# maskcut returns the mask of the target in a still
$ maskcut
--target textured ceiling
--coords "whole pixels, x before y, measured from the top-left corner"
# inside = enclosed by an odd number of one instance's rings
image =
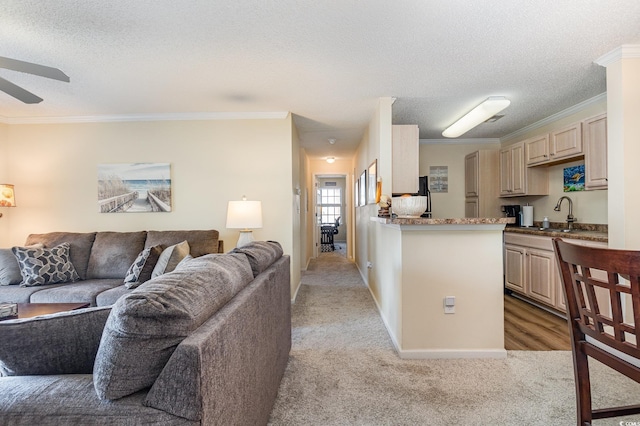
[[[640,0],[539,0],[490,2],[453,0],[428,1],[424,0],[337,0],[306,2],[295,0],[193,0],[189,1],[161,0],[57,1],[0,0],[0,56],[57,67],[71,77],[70,84],[0,69],[1,76],[44,98],[41,104],[26,105],[0,92],[0,122],[22,122],[44,117],[120,116],[171,116],[175,114],[237,113],[291,111],[303,145],[311,156],[351,156],[373,115],[378,97],[395,97],[393,124],[419,124],[421,139],[441,138],[442,129],[490,95],[507,96],[512,102],[501,121],[483,125],[462,136],[466,138],[498,138],[604,92],[606,71],[592,62],[622,44],[640,44]],[[337,138],[337,143],[331,146],[326,139]]]

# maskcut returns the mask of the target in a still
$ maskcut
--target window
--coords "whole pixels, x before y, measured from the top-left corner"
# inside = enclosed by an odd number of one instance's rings
[[[334,224],[338,217],[341,217],[342,197],[340,188],[322,188],[318,190],[319,212],[319,219],[321,224]]]

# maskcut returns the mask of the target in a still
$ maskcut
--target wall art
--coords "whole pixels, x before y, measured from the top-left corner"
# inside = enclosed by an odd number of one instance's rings
[[[448,166],[430,166],[429,181],[429,190],[433,193],[448,193]]]
[[[165,212],[171,212],[171,201],[172,197],[170,163],[115,163],[98,165],[98,211],[102,213]]]
[[[374,160],[372,164],[368,167],[367,184],[367,204],[375,204],[376,202],[377,175],[377,160]]]
[[[581,165],[564,168],[563,173],[563,192],[585,191],[585,168],[584,164]]]

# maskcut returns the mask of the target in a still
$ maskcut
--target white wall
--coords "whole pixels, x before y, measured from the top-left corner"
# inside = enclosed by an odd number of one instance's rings
[[[75,231],[80,232],[110,230],[117,231],[187,229],[218,229],[228,251],[236,245],[239,231],[225,228],[227,201],[240,199],[244,195],[251,200],[261,200],[263,205],[263,228],[254,230],[255,239],[280,241],[286,254],[292,254],[292,284],[299,281],[299,251],[293,240],[299,237],[299,222],[294,223],[294,188],[297,182],[292,165],[298,160],[297,142],[290,116],[285,119],[90,123],[70,124],[37,124],[0,126],[0,178],[7,176],[15,186],[19,206],[11,211],[10,228],[0,228],[0,247],[23,243],[29,233],[57,231]],[[129,163],[134,162],[170,162],[173,191],[173,211],[169,213],[134,213],[102,214],[97,212],[97,165],[104,163]],[[5,165],[4,158],[10,159],[9,165]]]
[[[467,154],[484,149],[491,149],[500,150],[500,143],[463,143],[451,142],[445,143],[426,140],[421,140],[419,154],[420,158],[419,171],[421,177],[430,175],[430,166],[448,166],[449,179],[448,193],[431,193],[432,201],[432,217],[437,218],[465,218],[465,169],[464,159]]]

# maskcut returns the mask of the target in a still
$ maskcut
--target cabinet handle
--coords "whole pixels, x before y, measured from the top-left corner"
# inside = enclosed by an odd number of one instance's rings
[[[550,156],[554,156],[556,154],[552,153],[551,152]]]

